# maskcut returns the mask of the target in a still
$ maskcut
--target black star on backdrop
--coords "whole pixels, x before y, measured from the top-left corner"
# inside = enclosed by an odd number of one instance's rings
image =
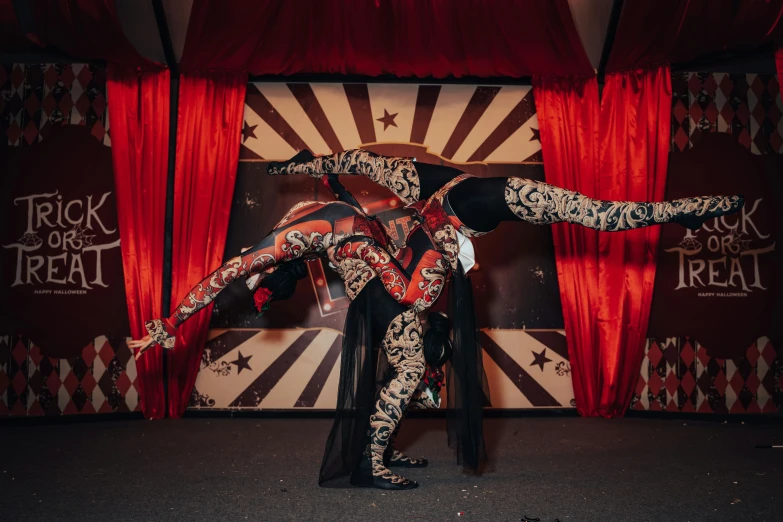
[[[242,142],[244,143],[248,138],[253,137],[251,138],[256,138],[254,131],[257,127],[258,125],[249,126],[246,121],[244,124],[242,131]]]
[[[389,126],[393,126],[398,127],[394,120],[398,114],[398,113],[393,114],[389,114],[385,108],[384,111],[384,115],[382,118],[378,118],[377,121],[384,123],[384,132]]]
[[[531,127],[530,129],[532,133],[532,138],[528,141],[536,141],[536,140],[540,142],[540,130]]]
[[[244,369],[252,370],[248,363],[249,360],[253,355],[245,357],[238,351],[238,359],[230,363],[236,365],[238,370],[237,373],[238,375]]]
[[[543,372],[545,362],[546,363],[552,360],[546,357],[546,349],[545,347],[541,353],[533,352],[534,356],[534,361],[529,365],[531,366],[538,365]]]

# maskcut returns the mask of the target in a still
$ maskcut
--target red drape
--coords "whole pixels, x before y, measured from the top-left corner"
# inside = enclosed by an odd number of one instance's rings
[[[601,199],[628,201],[662,201],[664,196],[670,139],[671,103],[671,78],[669,66],[607,74],[601,100],[600,131],[600,154],[598,159],[599,195]],[[622,416],[629,404],[639,376],[639,370],[643,356],[654,283],[660,227],[647,228],[621,233],[599,233],[598,264],[597,335],[600,348],[601,378],[600,414],[607,417]]]
[[[779,37],[783,31],[783,0],[745,0],[738,2],[717,2],[713,0],[635,0],[624,3],[610,57],[607,63],[607,71],[611,72],[657,64],[685,62],[723,51],[732,50],[754,49]]]
[[[137,52],[124,36],[117,14],[114,0],[34,0],[35,33],[43,43],[54,45],[76,58],[85,59],[103,59],[113,63],[134,66],[147,65],[152,63]]]
[[[225,241],[238,162],[247,75],[240,73],[206,73],[201,75],[183,75],[180,80],[177,151],[174,192],[174,214],[172,264],[172,310],[193,286],[222,264]],[[198,371],[211,313],[211,305],[180,326],[175,347],[168,358],[169,412],[170,417],[181,417],[188,404]]]
[[[669,145],[671,94],[669,68],[663,67],[608,75],[600,104],[596,79],[581,80],[536,78],[534,82],[535,96],[547,182],[602,199],[649,201],[663,199]],[[556,261],[577,409],[582,416],[619,416],[626,410],[638,378],[652,296],[659,231],[656,227],[621,233],[602,233],[566,224],[553,226]]]
[[[597,160],[599,131],[599,104],[597,78],[581,80],[536,78],[534,82],[534,93],[547,182],[589,195],[598,194]],[[565,224],[557,224],[552,227],[560,292],[577,410],[582,416],[594,416],[598,414],[600,397],[600,376],[599,345],[595,327],[597,297],[599,292],[598,269],[598,236],[595,230]]]
[[[145,335],[144,320],[161,316],[163,259],[168,154],[170,81],[168,70],[142,72],[133,67],[111,64],[108,68],[108,106],[111,125],[112,152],[128,312],[132,338],[139,339]],[[161,418],[165,416],[165,397],[163,392],[162,349],[156,346],[145,353],[136,363],[143,411],[146,418]]]
[[[376,76],[386,74],[402,77],[489,76],[521,77],[536,74],[563,75],[589,75],[593,73],[572,20],[567,0],[526,0],[495,2],[479,0],[334,0],[327,2],[295,2],[288,0],[270,0],[247,8],[247,4],[212,0],[194,0],[182,63],[183,71],[248,71],[254,74],[334,73]]]

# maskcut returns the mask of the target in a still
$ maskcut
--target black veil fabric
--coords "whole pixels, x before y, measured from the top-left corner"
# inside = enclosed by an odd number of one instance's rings
[[[335,418],[326,445],[319,476],[319,485],[323,487],[350,487],[350,475],[369,442],[369,422],[375,408],[375,397],[390,378],[392,370],[380,345],[390,322],[406,309],[388,294],[379,278],[374,278],[362,290],[349,306],[345,322],[337,402]]]
[[[407,309],[388,294],[378,277],[369,282],[349,306],[345,322],[336,414],[327,442],[319,476],[319,485],[323,487],[350,487],[350,477],[369,441],[369,420],[375,409],[375,400],[380,389],[389,381],[392,371],[381,345],[389,323]],[[454,325],[452,345],[453,355],[447,369],[447,426],[449,446],[457,451],[457,463],[476,471],[486,456],[483,434],[483,407],[489,404],[489,392],[476,328],[471,283],[460,265],[458,273],[453,274],[449,291],[450,305],[449,315]]]
[[[449,315],[454,325],[452,344],[453,354],[446,373],[447,401],[447,429],[449,446],[457,452],[457,462],[467,468],[477,471],[481,462],[486,459],[486,454],[483,433],[483,407],[491,405],[487,379],[483,367],[483,357],[476,326],[472,289],[470,279],[466,276],[460,262],[459,268],[452,276],[450,293]]]

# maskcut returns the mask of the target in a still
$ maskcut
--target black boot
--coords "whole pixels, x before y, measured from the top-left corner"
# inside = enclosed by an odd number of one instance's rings
[[[270,175],[282,175],[299,173],[294,171],[290,167],[309,162],[314,159],[314,155],[307,149],[303,149],[288,161],[280,162],[270,162],[267,167],[267,173]]]
[[[383,472],[379,475],[373,474],[371,459],[365,454],[363,454],[351,476],[350,483],[356,487],[371,487],[388,490],[406,490],[413,489],[418,487],[418,483],[392,473],[387,468],[382,468]]]
[[[731,206],[730,210],[723,210],[719,209],[709,210],[700,216],[693,213],[686,213],[675,217],[673,221],[691,230],[697,230],[701,228],[706,221],[715,217],[723,215],[730,215],[740,211],[743,207],[745,202],[744,195],[740,195],[729,198]]]
[[[428,466],[428,460],[424,457],[416,459],[407,456],[398,451],[388,450],[384,456],[384,465],[389,468],[395,467],[404,468],[423,468]]]

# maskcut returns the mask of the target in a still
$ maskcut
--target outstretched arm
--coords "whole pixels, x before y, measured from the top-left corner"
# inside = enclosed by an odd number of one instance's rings
[[[185,321],[212,302],[221,291],[240,277],[249,275],[263,270],[274,261],[274,257],[255,247],[248,253],[231,259],[191,289],[187,295],[179,304],[172,315],[167,318],[150,320],[144,324],[148,334],[140,340],[133,340],[128,343],[129,348],[138,350],[136,354],[136,360],[151,346],[156,343],[167,349],[173,349],[175,345],[177,329]]]

